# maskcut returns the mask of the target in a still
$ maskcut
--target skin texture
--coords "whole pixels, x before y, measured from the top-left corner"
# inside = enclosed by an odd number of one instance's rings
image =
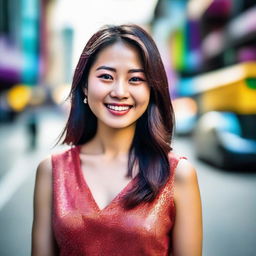
[[[174,186],[174,199],[176,210],[176,216],[175,223],[173,231],[173,256],[202,256],[202,239],[203,235],[202,222],[202,210],[200,194],[198,183],[196,170],[193,167],[188,161],[183,159],[179,161],[176,171]]]
[[[142,64],[135,48],[122,42],[118,42],[102,50],[90,70],[88,80],[88,89],[85,89],[85,94],[87,95],[90,108],[97,118],[99,126],[106,126],[110,128],[119,128],[134,129],[136,120],[145,112],[149,102],[150,91],[145,77],[144,72],[138,72],[143,70]],[[128,104],[133,106],[128,113],[122,116],[116,116],[110,113],[104,104],[105,103]]]
[[[49,157],[40,163],[37,169],[36,175],[36,179],[34,193],[34,215],[32,231],[32,251],[31,255],[36,256],[50,256],[57,255],[57,248],[55,240],[52,232],[51,221],[51,217],[52,207],[51,209],[52,201],[52,170],[51,161]]]
[[[88,99],[88,104],[98,120],[98,128],[95,137],[90,141],[81,147],[81,165],[84,176],[96,201],[100,208],[104,208],[128,183],[129,179],[125,177],[129,151],[135,131],[136,122],[146,109],[149,101],[150,91],[142,69],[142,64],[135,48],[123,42],[119,42],[102,50],[99,54],[89,73],[88,86],[84,91]],[[180,160],[176,171],[174,199],[176,207],[176,220],[173,232],[173,238],[174,256],[201,256],[202,225],[201,202],[196,173],[193,167],[185,160]],[[52,172],[51,159],[47,158],[39,164],[37,171],[34,195],[34,217],[32,235],[32,256],[47,256],[58,255],[51,226],[52,200]],[[127,114],[120,116],[113,115],[106,107],[105,103],[129,104],[133,106]]]
[[[122,42],[118,42],[113,45],[107,47],[101,52],[90,70],[88,80],[88,89],[85,90],[90,108],[97,118],[98,122],[98,129],[95,137],[88,143],[82,147],[82,152],[81,157],[83,173],[98,205],[103,208],[125,187],[130,180],[124,176],[127,171],[128,153],[134,134],[137,119],[144,113],[149,103],[150,91],[143,70],[142,64],[136,49],[129,45]],[[119,104],[128,104],[133,106],[128,113],[122,116],[116,116],[109,112],[104,103]]]

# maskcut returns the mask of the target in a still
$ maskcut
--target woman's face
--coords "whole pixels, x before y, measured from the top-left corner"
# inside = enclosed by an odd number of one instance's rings
[[[112,128],[123,128],[134,125],[138,119],[145,111],[148,105],[150,96],[150,89],[147,82],[140,57],[136,48],[123,42],[118,42],[105,48],[100,52],[90,70],[88,77],[88,88],[84,91],[88,99],[88,103],[90,108],[97,118],[98,122]]]

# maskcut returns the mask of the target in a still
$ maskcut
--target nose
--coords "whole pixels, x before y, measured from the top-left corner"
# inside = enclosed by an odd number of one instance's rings
[[[129,96],[129,91],[128,84],[124,81],[116,81],[116,83],[114,83],[112,89],[110,93],[111,97],[121,99],[130,97]]]

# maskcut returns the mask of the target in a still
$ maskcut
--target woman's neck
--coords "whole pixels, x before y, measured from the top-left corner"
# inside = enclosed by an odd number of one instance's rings
[[[108,127],[99,123],[97,131],[95,137],[84,146],[81,152],[85,154],[96,155],[100,155],[105,157],[103,158],[112,159],[118,157],[128,156],[129,151],[132,143],[135,131],[135,124],[128,127],[120,129],[116,129]]]

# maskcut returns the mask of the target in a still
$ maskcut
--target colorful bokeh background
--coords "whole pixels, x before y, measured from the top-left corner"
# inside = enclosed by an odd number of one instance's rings
[[[0,0],[0,136],[1,140],[0,157],[0,255],[28,255],[30,251],[30,236],[32,220],[32,202],[35,170],[37,165],[46,155],[62,150],[65,146],[54,147],[57,138],[64,126],[69,110],[68,96],[76,63],[87,40],[97,29],[106,24],[136,23],[145,28],[155,39],[162,56],[169,82],[169,91],[172,98],[176,117],[174,148],[178,153],[187,155],[197,169],[203,204],[204,224],[204,256],[211,256],[250,256],[255,255],[256,227],[256,56],[256,0],[86,0]]]

